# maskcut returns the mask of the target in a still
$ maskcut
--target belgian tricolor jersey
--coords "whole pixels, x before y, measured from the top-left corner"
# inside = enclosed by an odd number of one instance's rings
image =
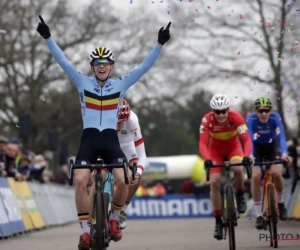
[[[159,56],[161,49],[160,45],[155,45],[151,52],[147,56],[142,63],[127,75],[123,75],[117,79],[109,78],[103,87],[99,85],[95,77],[90,77],[77,71],[70,61],[66,58],[64,54],[52,38],[47,40],[47,44],[54,58],[78,89],[84,128],[96,128],[100,131],[107,129],[116,129],[118,118],[119,108],[121,101],[121,97],[123,97],[128,88],[138,81],[153,65]]]

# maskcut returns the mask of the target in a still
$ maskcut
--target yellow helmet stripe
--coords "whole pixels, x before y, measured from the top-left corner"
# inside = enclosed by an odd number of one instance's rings
[[[98,55],[101,56],[102,56],[104,51],[104,47],[100,47],[102,48],[97,48]]]

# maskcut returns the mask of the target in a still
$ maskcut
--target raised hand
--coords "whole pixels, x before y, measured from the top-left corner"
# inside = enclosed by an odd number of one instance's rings
[[[165,30],[163,26],[159,31],[158,36],[158,43],[162,45],[164,45],[170,38],[170,33],[169,29],[171,25],[171,22],[169,22]]]
[[[51,35],[50,30],[48,26],[44,21],[41,15],[39,15],[40,22],[37,27],[37,30],[40,35],[45,39],[48,39]]]

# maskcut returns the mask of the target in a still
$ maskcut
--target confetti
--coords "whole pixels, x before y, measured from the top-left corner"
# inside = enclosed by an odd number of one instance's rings
[[[130,4],[134,3],[133,2],[133,0],[130,0]]]
[[[243,17],[244,16],[240,15],[240,19],[243,19]]]
[[[248,220],[251,220],[253,218],[249,217]]]
[[[189,2],[193,2],[195,0],[189,0]]]
[[[208,9],[210,9],[210,6],[207,6]]]
[[[240,55],[240,53],[239,51],[237,55]]]
[[[270,143],[273,141],[272,138],[269,140],[269,144]]]
[[[0,29],[0,33],[5,34],[7,33],[7,31],[2,29]]]
[[[286,111],[289,113],[293,112],[292,111],[291,107],[290,109],[289,107]]]
[[[16,126],[17,127],[19,128],[20,127],[17,123]]]

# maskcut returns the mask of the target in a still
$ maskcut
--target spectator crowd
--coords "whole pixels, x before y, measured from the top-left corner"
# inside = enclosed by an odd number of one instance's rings
[[[45,158],[42,154],[36,154],[32,151],[25,149],[18,138],[13,138],[10,140],[4,136],[0,134],[0,177],[11,177],[18,181],[37,181],[41,183],[47,183],[51,182],[60,184],[67,185],[68,181],[68,165],[63,165],[55,177],[54,172],[49,169],[48,164]]]

